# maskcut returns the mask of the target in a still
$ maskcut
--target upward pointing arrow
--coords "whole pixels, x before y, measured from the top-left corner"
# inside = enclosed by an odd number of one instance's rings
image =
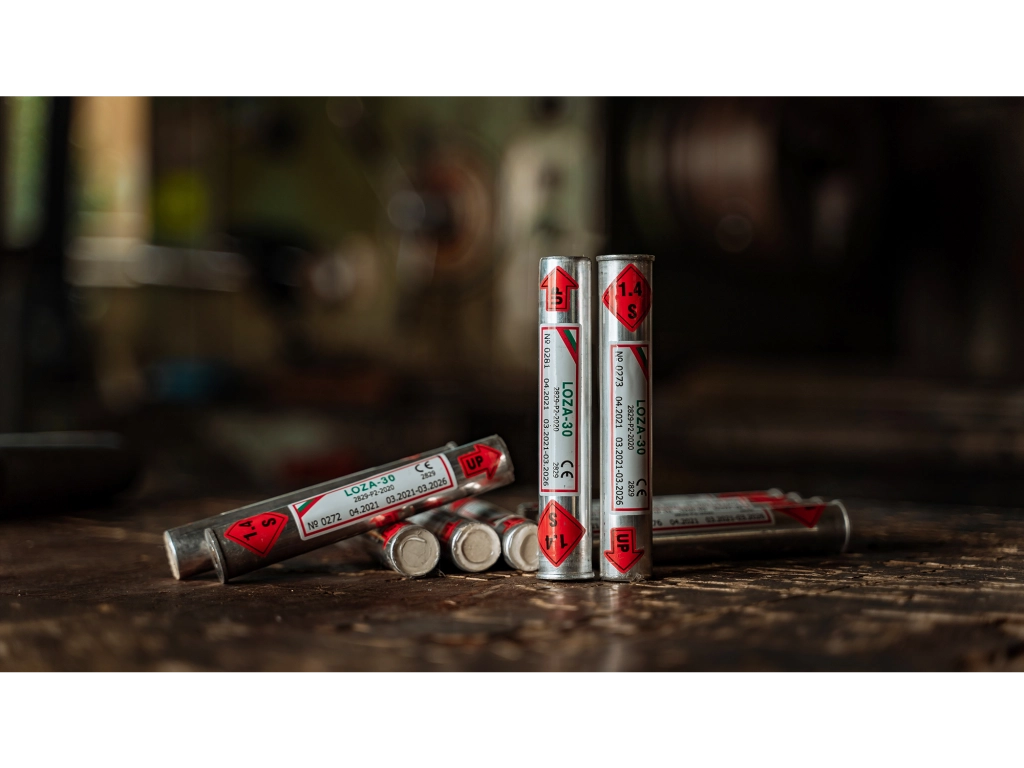
[[[458,460],[464,475],[467,479],[485,472],[488,479],[492,479],[503,456],[501,452],[484,444],[476,444],[471,452],[458,456]]]
[[[545,309],[549,312],[563,312],[569,310],[569,292],[579,288],[578,284],[562,267],[556,267],[540,282],[540,288],[546,292]]]

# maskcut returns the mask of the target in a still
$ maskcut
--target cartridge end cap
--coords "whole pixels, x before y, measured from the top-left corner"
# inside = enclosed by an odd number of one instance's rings
[[[505,540],[504,553],[505,559],[509,566],[527,572],[532,572],[537,570],[539,566],[539,548],[537,538],[537,525],[533,523],[522,523],[513,528]]]
[[[458,531],[452,542],[452,558],[456,566],[467,572],[481,572],[494,565],[502,553],[501,541],[497,533],[489,526],[476,522],[470,522]]]
[[[843,543],[840,549],[840,553],[845,553],[849,546],[852,534],[852,526],[849,514],[844,504],[837,499],[830,502],[838,507],[842,515],[845,536]]]
[[[436,536],[418,527],[405,529],[399,533],[400,537],[395,544],[393,552],[394,559],[403,575],[412,578],[420,577],[427,574],[437,566],[440,556],[440,547]]]
[[[204,534],[204,538],[211,555],[218,578],[222,584],[227,584],[228,578],[224,563],[223,555],[215,534],[212,529],[205,529]]]
[[[173,577],[178,580],[182,578],[179,567],[177,552],[172,538],[169,531],[165,531],[163,536],[165,551]]]

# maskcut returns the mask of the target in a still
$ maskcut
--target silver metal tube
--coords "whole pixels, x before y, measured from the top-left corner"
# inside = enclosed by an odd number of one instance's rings
[[[798,494],[783,494],[774,488],[770,491],[747,492],[740,494],[704,494],[654,497],[652,505],[652,539],[655,558],[662,564],[708,561],[725,561],[743,558],[763,558],[845,552],[850,540],[851,524],[845,507],[840,500],[824,501],[819,498],[801,499]],[[537,514],[536,504],[519,505],[517,513],[527,517]],[[596,505],[591,509],[595,522],[600,516],[600,506]],[[595,536],[594,547],[598,549],[599,539]]]
[[[442,556],[445,561],[459,569],[468,572],[482,572],[493,566],[502,555],[502,546],[498,533],[487,524],[463,517],[446,508],[416,515],[412,520],[435,534],[441,544]]]
[[[655,498],[653,518],[653,543],[655,556],[659,563],[677,563],[844,552],[849,542],[851,528],[848,514],[842,502],[836,500],[825,502],[819,499],[792,500],[784,499],[771,503],[752,503],[742,498],[730,499],[732,506],[709,504],[673,504],[673,497]]]
[[[601,579],[616,581],[635,581],[649,578],[652,572],[651,518],[652,478],[652,405],[651,401],[652,345],[651,288],[654,257],[649,255],[598,255],[598,288],[601,298],[599,329],[601,402],[600,407],[600,525]]]
[[[453,512],[460,516],[483,523],[494,529],[500,538],[503,558],[509,567],[526,572],[538,571],[539,550],[537,531],[537,524],[506,509],[480,498],[472,498],[458,501],[444,508]]]
[[[711,503],[728,508],[743,506],[747,503],[771,503],[786,499],[801,501],[801,496],[797,493],[785,493],[776,487],[768,490],[695,494],[670,495],[654,497],[652,501],[652,509],[655,514],[661,510],[700,509]],[[534,502],[523,502],[516,507],[515,514],[533,520],[537,519],[539,512],[538,504]],[[594,500],[591,505],[592,522],[599,526],[601,507],[599,500]],[[736,499],[745,499],[746,501],[736,501]]]
[[[432,571],[438,564],[440,557],[440,546],[436,536],[421,526],[406,521],[402,521],[378,530],[371,530],[359,537],[370,551],[387,567],[408,578],[415,578],[423,576]]]
[[[401,466],[415,459],[434,455],[457,447],[456,442],[450,441],[444,446],[346,476],[329,480],[321,483],[221,513],[215,516],[167,530],[163,535],[166,553],[173,576],[178,580],[214,570],[214,563],[204,539],[204,530],[216,521],[227,523],[240,521],[258,514],[276,510],[362,479],[372,477],[386,470]]]
[[[241,520],[223,520],[224,515],[211,518],[204,534],[217,573],[222,582],[280,561],[374,529],[386,526],[422,511],[435,508],[463,497],[482,493],[511,483],[515,475],[507,447],[500,437],[495,435],[453,449],[443,450],[371,472],[363,472],[338,480],[332,489]]]
[[[584,580],[594,578],[591,548],[585,544],[591,539],[589,514],[591,491],[592,325],[592,264],[586,257],[546,257],[539,261],[539,503],[543,513],[538,520],[537,540],[542,557],[538,560],[537,578],[544,580]]]

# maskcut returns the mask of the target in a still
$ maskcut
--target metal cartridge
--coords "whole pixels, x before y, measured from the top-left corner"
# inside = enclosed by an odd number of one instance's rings
[[[728,499],[743,498],[756,503],[772,502],[787,498],[798,501],[802,499],[798,493],[785,493],[779,489],[774,488],[766,490],[694,494],[686,494],[656,497],[652,501],[652,511],[670,505],[673,509],[702,507],[712,499]],[[514,514],[533,520],[537,519],[539,512],[538,503],[530,501],[518,504]],[[593,521],[600,521],[600,500],[594,500],[591,504],[591,516]],[[725,506],[732,506],[733,502],[724,502]]]
[[[204,537],[204,530],[216,521],[233,522],[242,520],[264,512],[273,511],[335,489],[348,483],[350,479],[365,475],[370,476],[390,467],[399,466],[419,458],[431,456],[457,447],[456,442],[449,442],[444,446],[349,476],[333,479],[269,499],[257,502],[204,519],[165,531],[163,536],[166,552],[173,576],[178,580],[214,570],[214,564]]]
[[[825,501],[819,498],[803,499],[784,498],[758,501],[748,497],[716,498],[695,503],[685,497],[655,497],[653,508],[653,551],[659,563],[675,563],[777,557],[845,552],[852,532],[849,517],[841,500]]]
[[[851,524],[845,507],[840,500],[824,501],[817,497],[805,499],[794,493],[784,494],[776,489],[764,491],[723,494],[703,494],[654,497],[652,505],[652,540],[655,558],[662,564],[733,560],[745,558],[764,558],[844,552],[850,542]],[[537,505],[532,503],[518,505],[517,513],[526,517],[537,516]],[[600,517],[600,506],[596,504],[591,508],[595,521]],[[594,547],[598,548],[599,540],[595,536]]]
[[[480,498],[472,498],[458,501],[445,508],[450,510],[463,517],[483,523],[494,529],[500,537],[503,558],[509,567],[527,572],[538,571],[539,550],[537,535],[538,527],[536,523]]]
[[[649,255],[598,255],[598,288],[601,297],[599,310],[600,386],[600,575],[602,579],[617,581],[635,581],[649,578],[652,573],[651,521],[652,415],[651,392],[652,352],[652,272],[654,257]]]
[[[441,509],[416,515],[413,520],[416,524],[421,525],[434,534],[440,542],[443,560],[464,572],[483,572],[495,564],[502,553],[501,541],[497,532],[487,524],[463,517],[447,509]]]
[[[440,556],[440,546],[436,536],[421,526],[406,521],[402,521],[386,527],[369,531],[360,537],[364,542],[366,547],[386,566],[403,576],[410,578],[421,577],[432,571],[438,564]]]
[[[387,526],[424,510],[433,509],[461,498],[501,487],[514,481],[514,471],[507,447],[500,437],[494,435],[482,440],[357,473],[334,481],[331,488],[316,494],[240,520],[221,515],[209,519],[204,536],[217,573],[222,582],[263,567],[373,529]]]
[[[584,580],[594,578],[591,548],[585,544],[591,539],[589,511],[591,502],[592,312],[592,263],[586,257],[546,257],[539,261],[539,503],[543,513],[538,519],[537,542],[542,557],[538,560],[537,577],[544,580]]]

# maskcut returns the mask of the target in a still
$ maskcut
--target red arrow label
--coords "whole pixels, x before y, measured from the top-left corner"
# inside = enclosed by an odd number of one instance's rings
[[[230,540],[261,557],[265,557],[273,547],[283,530],[288,520],[286,515],[275,512],[267,512],[236,522],[224,532],[225,538]]]
[[[631,527],[611,528],[610,533],[612,549],[604,551],[604,555],[618,571],[625,574],[644,556],[644,550],[635,550],[636,542],[635,529]]]
[[[564,312],[569,310],[569,292],[579,288],[578,284],[562,267],[556,267],[541,281],[540,288],[546,292],[545,305],[545,310],[549,312]]]
[[[814,528],[817,524],[826,506],[821,504],[797,505],[790,505],[778,504],[771,507],[776,511],[781,511],[797,520],[809,528]]]
[[[458,461],[462,469],[464,476],[468,479],[485,472],[488,479],[492,479],[498,467],[503,454],[499,451],[486,445],[476,443],[474,450],[458,457]]]
[[[555,501],[549,501],[538,520],[538,542],[540,550],[552,565],[559,567],[576,547],[585,534],[584,526]]]
[[[649,313],[651,305],[651,288],[645,277],[633,264],[629,264],[608,286],[603,295],[603,302],[606,307],[628,330],[635,332]]]

